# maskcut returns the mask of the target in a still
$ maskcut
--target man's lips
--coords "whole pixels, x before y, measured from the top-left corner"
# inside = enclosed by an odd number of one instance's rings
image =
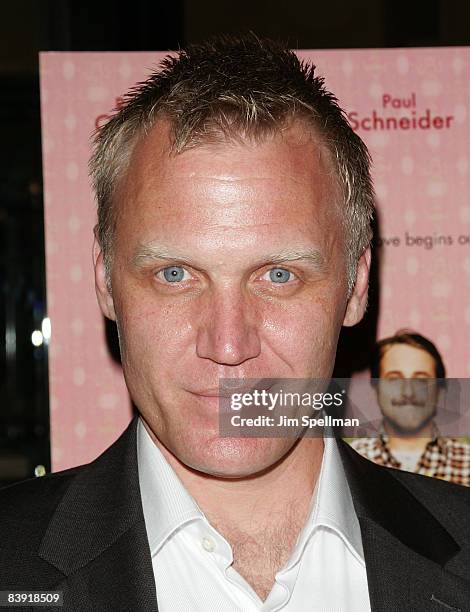
[[[191,393],[198,396],[203,397],[210,397],[217,398],[219,397],[230,398],[235,391],[231,390],[231,391],[222,390],[217,388],[212,388],[208,389],[204,389],[195,391],[188,391]]]
[[[193,390],[191,389],[186,389],[191,393],[203,397],[214,397],[231,398],[234,394],[245,393],[251,393],[256,389],[260,390],[257,385],[252,383],[248,384],[249,383],[234,385],[230,384],[225,386],[215,387],[211,387]],[[263,385],[261,389],[268,391],[273,386],[272,383],[268,386]]]
[[[417,407],[421,408],[425,406],[425,402],[417,401],[408,401],[396,400],[392,400],[392,405],[396,407],[400,407],[407,406]]]

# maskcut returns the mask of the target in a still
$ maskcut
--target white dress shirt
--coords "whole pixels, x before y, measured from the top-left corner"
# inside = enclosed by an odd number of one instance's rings
[[[233,555],[231,546],[210,524],[151,438],[139,418],[137,438],[139,480],[145,521],[152,559],[159,612],[288,612],[370,612],[367,580],[360,529],[336,441],[332,438],[324,438],[325,447],[320,474],[311,505],[311,510],[288,562],[276,575],[274,585],[266,600],[262,601],[245,579],[232,567]]]

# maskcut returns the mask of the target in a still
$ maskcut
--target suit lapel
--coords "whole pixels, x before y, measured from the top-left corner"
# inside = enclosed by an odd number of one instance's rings
[[[115,612],[119,610],[158,612],[153,573],[144,525],[139,523],[127,530],[120,539],[110,546],[89,564],[70,575],[55,588],[59,590],[63,590],[66,609],[76,612]]]
[[[157,611],[155,584],[140,495],[137,462],[136,433],[137,419],[135,417],[122,436],[103,454],[77,474],[58,506],[42,542],[39,553],[41,557],[61,571],[67,577],[55,588],[64,590],[64,601],[66,608],[77,612],[127,609],[135,611]]]
[[[454,610],[467,610],[470,599],[470,588],[468,582],[449,572],[445,568],[426,558],[404,545],[391,534],[379,526],[376,522],[362,518],[360,521],[371,605],[372,611],[397,610],[412,610],[416,612],[450,612]]]
[[[392,471],[377,466],[361,457],[341,440],[339,446],[357,514],[360,522],[367,573],[371,607],[374,612],[389,610],[412,610],[416,612],[449,612],[468,609],[470,598],[470,583],[448,570],[460,551],[460,547],[454,538],[425,506],[393,475]]]

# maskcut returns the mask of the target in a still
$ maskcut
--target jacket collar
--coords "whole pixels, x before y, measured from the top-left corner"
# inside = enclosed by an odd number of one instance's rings
[[[115,610],[128,609],[136,612],[145,611],[157,612],[155,584],[143,514],[138,480],[136,438],[137,418],[134,418],[119,439],[94,461],[78,472],[55,511],[41,544],[39,555],[62,572],[66,577],[56,588],[64,591],[64,603],[75,612],[87,612],[91,610]]]
[[[443,566],[457,553],[460,548],[455,540],[426,507],[422,505],[410,491],[395,477],[390,469],[380,467],[365,459],[344,442],[340,442],[341,455],[353,497],[355,508],[359,518],[367,518],[383,528],[404,545],[437,564]]]
[[[468,543],[468,535],[463,537],[467,528],[463,526],[451,534],[429,509],[417,499],[410,484],[414,480],[419,490],[426,477],[403,473],[394,469],[378,466],[361,456],[347,444],[340,440],[339,445],[356,512],[360,523],[372,610],[414,610],[457,611],[467,609],[470,598],[470,586],[465,576],[470,556],[468,546],[461,547],[456,541]],[[439,499],[438,487],[430,493],[428,487],[422,487],[422,496],[429,495],[429,506],[435,509],[440,506],[443,517],[448,514],[445,501]],[[462,522],[465,515],[463,507],[457,518]],[[459,524],[459,520],[448,523]],[[470,519],[467,526],[470,531]]]

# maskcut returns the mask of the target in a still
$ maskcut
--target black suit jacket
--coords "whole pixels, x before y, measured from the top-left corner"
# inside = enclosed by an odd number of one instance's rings
[[[58,590],[64,593],[64,612],[158,612],[158,602],[141,502],[138,477],[136,443],[136,417],[120,438],[98,458],[90,464],[23,482],[0,490],[0,590]],[[380,467],[361,457],[341,440],[340,450],[361,528],[372,611],[448,612],[452,610],[470,611],[470,489],[425,477]],[[61,608],[30,608],[26,606],[15,610],[56,610]]]

